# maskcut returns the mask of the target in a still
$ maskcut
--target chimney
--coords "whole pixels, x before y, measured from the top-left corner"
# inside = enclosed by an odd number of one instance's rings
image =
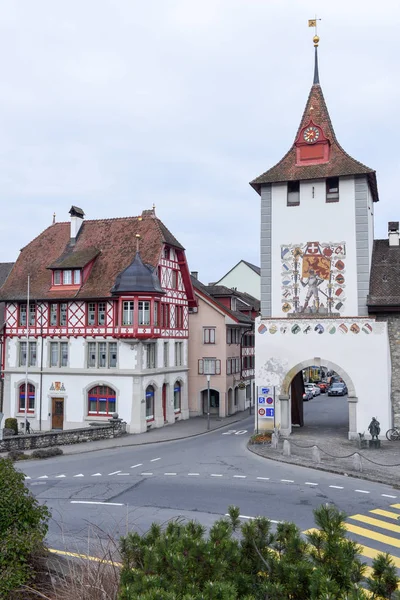
[[[76,239],[82,225],[84,217],[84,213],[82,209],[76,206],[72,206],[69,212],[71,217],[70,234],[70,239]]]
[[[197,280],[198,278],[198,271],[191,271],[191,276],[195,279]]]
[[[388,225],[388,230],[389,246],[399,246],[399,222],[389,222]]]

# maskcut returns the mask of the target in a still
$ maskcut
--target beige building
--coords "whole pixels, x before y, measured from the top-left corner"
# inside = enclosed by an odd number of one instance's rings
[[[245,410],[251,404],[254,379],[254,308],[247,295],[244,301],[244,295],[223,286],[205,286],[192,274],[192,281],[198,306],[190,310],[189,317],[190,334],[189,339],[189,415],[194,416],[207,413],[208,393],[208,376],[210,385],[210,413],[223,417]],[[214,292],[218,295],[218,300],[210,294]]]

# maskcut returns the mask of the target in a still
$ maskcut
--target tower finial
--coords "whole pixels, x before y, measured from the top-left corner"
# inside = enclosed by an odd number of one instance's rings
[[[137,234],[135,235],[136,239],[136,250],[138,254],[139,251],[139,247],[141,236],[140,234]]]
[[[318,58],[318,47],[320,38],[317,34],[317,22],[321,20],[315,16],[315,19],[312,19],[308,20],[308,26],[310,27],[314,27],[315,31],[315,34],[313,38],[313,41],[315,49],[315,56],[314,75],[313,84],[319,84]]]
[[[56,214],[54,211],[53,215],[53,219],[52,224],[55,224],[56,220]]]

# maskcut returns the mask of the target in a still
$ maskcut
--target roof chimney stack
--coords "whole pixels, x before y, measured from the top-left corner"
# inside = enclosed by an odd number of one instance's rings
[[[399,222],[389,222],[388,225],[388,230],[389,246],[399,246]]]
[[[198,278],[198,271],[191,271],[191,276],[195,279],[197,280]]]
[[[85,216],[83,211],[80,207],[72,206],[69,212],[70,216],[71,216],[70,235],[71,240],[75,240],[77,238]]]

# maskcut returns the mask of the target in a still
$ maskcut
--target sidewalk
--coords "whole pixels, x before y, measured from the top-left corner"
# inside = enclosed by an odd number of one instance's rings
[[[116,448],[165,442],[194,437],[208,433],[206,416],[200,416],[184,420],[139,434],[127,434],[117,438],[103,440],[99,440],[61,446],[64,455],[90,452],[99,450]],[[210,421],[210,432],[241,421],[249,416],[249,409],[225,418],[211,416]],[[31,454],[34,450],[24,450],[25,454]]]
[[[279,440],[278,448],[274,449],[269,445],[248,445],[249,450],[256,454],[268,459],[346,475],[387,484],[400,489],[400,442],[390,442],[386,440],[381,440],[381,449],[359,449],[358,441],[349,441],[344,431],[340,429],[337,433],[332,430],[317,432],[315,428],[306,427],[299,429],[295,429],[288,439],[290,446],[291,456],[283,456],[283,439]],[[312,450],[315,446],[319,450]],[[320,462],[316,461],[320,458]]]

